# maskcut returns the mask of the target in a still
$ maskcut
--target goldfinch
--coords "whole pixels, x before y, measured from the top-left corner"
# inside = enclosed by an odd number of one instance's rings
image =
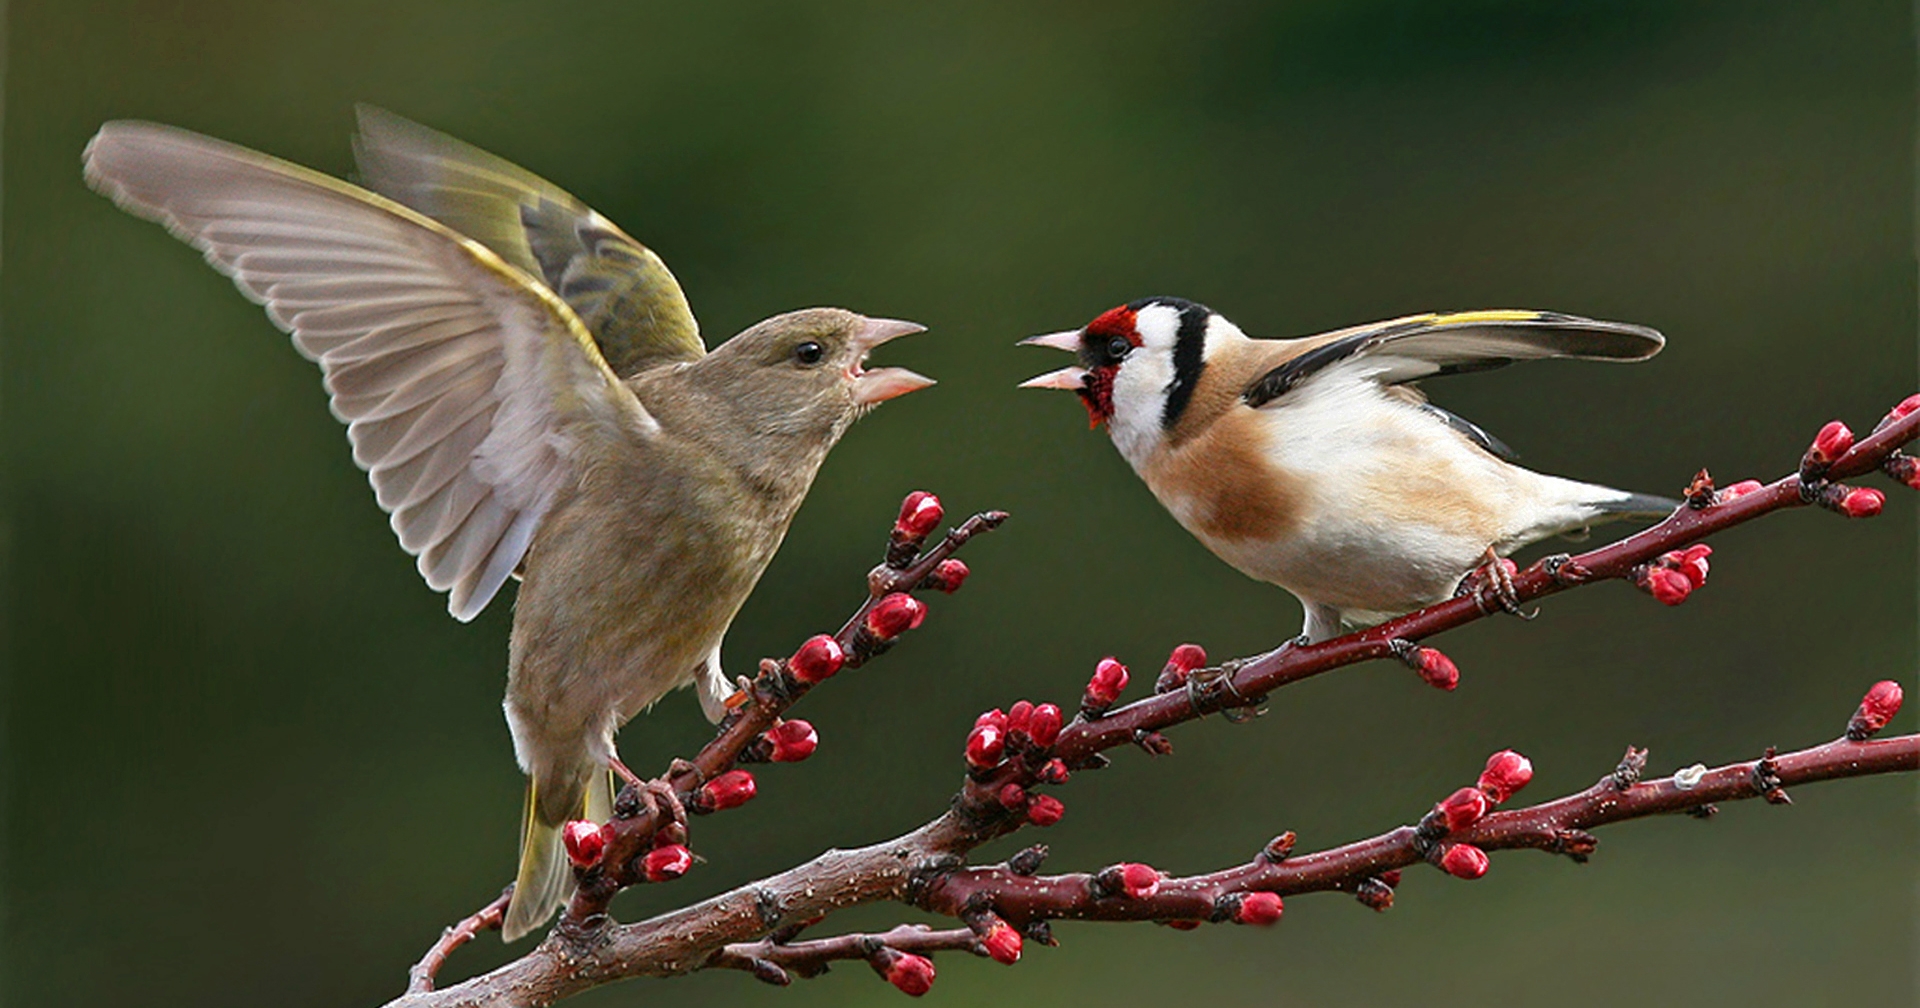
[[[510,941],[544,922],[572,890],[558,829],[567,819],[608,817],[617,729],[670,690],[697,682],[703,708],[717,721],[733,688],[720,668],[721,638],[771,559],[827,453],[853,420],[880,402],[932,384],[910,370],[862,367],[873,348],[923,327],[829,307],[799,311],[761,321],[707,354],[685,296],[657,255],[565,192],[505,161],[386,112],[363,108],[356,151],[371,192],[281,160],[182,130],[141,122],[107,122],[83,155],[86,181],[128,211],[163,224],[233,279],[322,371],[331,403],[403,548],[457,620],[471,620],[518,574],[505,707],[519,764],[529,779],[518,876],[503,930]]]
[[[1477,567],[1538,540],[1614,519],[1666,515],[1678,502],[1540,474],[1515,465],[1506,446],[1469,421],[1433,405],[1411,383],[1419,379],[1500,367],[1517,360],[1557,358],[1639,362],[1659,352],[1665,339],[1651,328],[1537,311],[1499,310],[1417,315],[1296,339],[1254,339],[1202,304],[1156,296],[1113,308],[1079,329],[1028,338],[1020,342],[1074,352],[1080,363],[1030,379],[1022,386],[1078,392],[1095,427],[1105,422],[1114,445],[1175,519],[1220,558],[1252,578],[1281,586],[1299,598],[1305,612],[1302,640],[1313,643],[1447,599]]]

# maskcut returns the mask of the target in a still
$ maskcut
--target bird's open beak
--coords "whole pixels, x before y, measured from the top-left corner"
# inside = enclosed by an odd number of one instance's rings
[[[1078,391],[1083,388],[1088,371],[1083,367],[1071,366],[1037,376],[1021,383],[1018,388],[1039,388]],[[1038,346],[1071,352],[1079,351],[1082,334],[1081,330],[1070,330],[1048,334],[1033,336],[1019,341],[1018,345]]]
[[[903,368],[887,367],[866,370],[862,366],[867,356],[874,348],[899,337],[925,331],[926,327],[909,321],[888,319],[868,319],[861,330],[850,340],[857,353],[848,373],[853,382],[852,397],[855,403],[862,406],[870,406],[935,384],[934,380]]]

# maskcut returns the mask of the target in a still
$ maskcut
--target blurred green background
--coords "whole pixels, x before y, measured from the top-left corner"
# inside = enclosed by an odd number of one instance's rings
[[[972,714],[1021,696],[1068,701],[1102,653],[1150,670],[1182,639],[1222,656],[1266,649],[1297,631],[1296,604],[1215,561],[1166,516],[1068,396],[1014,392],[1015,381],[1060,362],[1010,344],[1148,293],[1199,298],[1258,334],[1296,335],[1417,310],[1527,305],[1656,325],[1672,345],[1647,366],[1545,364],[1432,384],[1437,399],[1500,434],[1537,468],[1671,494],[1702,464],[1725,480],[1785,473],[1820,422],[1839,416],[1864,429],[1915,386],[1914,36],[1910,3],[1428,2],[940,5],[13,0],[6,85],[3,306],[10,633],[5,704],[4,992],[8,1005],[352,1006],[390,998],[425,943],[509,878],[521,787],[499,708],[509,607],[457,626],[393,542],[306,362],[196,254],[82,187],[78,154],[101,120],[133,116],[183,125],[333,172],[348,172],[352,102],[373,101],[472,141],[557,180],[663,253],[685,284],[712,342],[782,309],[833,303],[932,326],[882,355],[943,379],[857,425],[833,457],[727,647],[738,670],[843,617],[904,491],[934,488],[954,512],[1000,506],[1016,517],[968,552],[976,577],[892,655],[807,700],[824,745],[807,765],[768,769],[754,805],[698,825],[705,865],[682,883],[622,897],[628,920],[918,823],[945,807]],[[1834,737],[1866,684],[1915,669],[1915,508],[1901,491],[1878,521],[1794,512],[1720,538],[1711,588],[1674,611],[1618,585],[1551,600],[1536,623],[1492,619],[1445,639],[1466,680],[1449,696],[1379,662],[1289,688],[1255,725],[1187,727],[1169,760],[1128,753],[1061,791],[1070,815],[1045,836],[1062,871],[1129,858],[1185,873],[1243,859],[1283,827],[1317,849],[1407,823],[1506,745],[1533,756],[1540,798],[1585,786],[1638,743],[1661,772]],[[1513,853],[1472,885],[1415,870],[1385,916],[1330,895],[1294,898],[1276,931],[1067,925],[1013,970],[947,955],[931,1003],[1207,1000],[1222,1005],[1909,1003],[1914,994],[1916,791],[1909,777],[1804,787],[1788,810],[1743,802],[1708,824],[1680,818],[1610,828],[1592,865]],[[899,1004],[862,966],[781,992],[729,973],[603,988],[577,1004]],[[676,695],[627,730],[622,752],[643,768],[696,748],[706,730],[690,697]],[[508,955],[491,935],[453,960],[455,978]],[[892,907],[845,915],[836,925],[887,926]]]

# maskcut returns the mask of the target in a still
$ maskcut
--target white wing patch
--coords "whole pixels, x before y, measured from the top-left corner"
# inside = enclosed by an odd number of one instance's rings
[[[607,367],[578,318],[550,292],[482,246],[390,201],[307,169],[188,132],[146,123],[118,122],[104,125],[85,152],[87,181],[127,210],[156,221],[199,250],[292,337],[296,348],[321,365],[332,411],[347,426],[355,461],[365,470],[398,538],[431,588],[449,593],[449,611],[469,621],[486,606],[522,559],[542,516],[568,478],[583,438],[621,430],[650,435],[658,426]]]

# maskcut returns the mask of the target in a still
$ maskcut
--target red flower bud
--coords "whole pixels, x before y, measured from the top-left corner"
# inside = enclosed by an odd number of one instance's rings
[[[1887,680],[1877,683],[1869,689],[1849,723],[1848,736],[1857,740],[1869,737],[1885,727],[1898,712],[1903,702],[1903,689],[1897,681]]]
[[[1391,869],[1380,873],[1377,877],[1391,887],[1396,887],[1401,883],[1402,873],[1400,869]]]
[[[1764,485],[1758,481],[1749,479],[1737,482],[1723,489],[1720,493],[1720,501],[1724,503],[1752,493],[1764,489]]]
[[[990,725],[1004,732],[1008,725],[1007,715],[1001,709],[995,708],[984,712],[976,717],[975,727]]]
[[[1533,769],[1529,760],[1513,750],[1503,750],[1490,756],[1483,771],[1478,780],[1478,786],[1497,804],[1503,802],[1530,783],[1533,775]]]
[[[1001,787],[997,794],[997,799],[1002,806],[1011,810],[1019,809],[1026,805],[1028,798],[1026,790],[1020,784],[1011,782]]]
[[[1694,587],[1688,575],[1672,568],[1660,566],[1647,566],[1635,584],[1664,605],[1675,606],[1685,601]]]
[[[1027,806],[1027,819],[1035,826],[1048,827],[1057,823],[1064,815],[1065,809],[1064,804],[1052,796],[1043,794],[1030,797]]]
[[[1037,775],[1041,781],[1051,784],[1063,784],[1069,780],[1070,774],[1063,760],[1055,758],[1043,765]]]
[[[990,722],[975,725],[967,738],[964,751],[967,762],[976,769],[985,769],[998,765],[1002,760],[1004,753],[1004,730]]]
[[[897,958],[882,956],[889,961],[880,969],[885,979],[902,992],[910,996],[917,997],[924,995],[931,989],[936,975],[934,964],[928,959],[915,954],[892,952]]]
[[[947,559],[938,564],[930,576],[931,586],[947,594],[952,594],[960,589],[970,574],[970,570],[964,562],[958,559]]]
[[[1118,865],[1117,880],[1120,889],[1130,898],[1141,899],[1149,898],[1157,894],[1163,875],[1147,864],[1133,863]]]
[[[1454,662],[1436,648],[1422,647],[1416,650],[1416,668],[1422,679],[1430,685],[1446,691],[1453,691],[1459,683],[1460,673]]]
[[[1463,830],[1484,816],[1489,809],[1490,805],[1487,795],[1477,788],[1459,788],[1435,807],[1444,816],[1449,832]]]
[[[582,820],[570,820],[563,824],[561,833],[564,849],[570,861],[578,868],[589,868],[598,863],[606,845],[607,837],[600,824]]]
[[[1884,506],[1885,494],[1877,489],[1865,488],[1849,489],[1838,505],[1840,512],[1850,518],[1863,518],[1878,515]]]
[[[996,920],[981,939],[981,944],[993,960],[1000,963],[1010,965],[1018,961],[1022,953],[1023,939],[1019,932],[1004,921]]]
[[[795,679],[807,684],[815,684],[832,676],[844,665],[844,652],[835,637],[821,633],[808,639],[793,655],[788,661],[788,669]]]
[[[1281,918],[1283,911],[1283,902],[1281,897],[1275,893],[1262,891],[1245,894],[1239,901],[1234,914],[1235,923],[1258,926],[1268,926],[1274,924]]]
[[[813,754],[818,745],[818,734],[811,724],[803,719],[780,722],[766,733],[772,744],[771,762],[798,762],[806,759]]]
[[[1034,705],[1024,699],[1014,703],[1008,710],[1006,717],[1006,730],[1010,736],[1017,732],[1023,735],[1030,734],[1031,722]]]
[[[699,804],[711,811],[720,811],[737,807],[752,799],[758,790],[751,772],[736,769],[720,775],[702,786],[696,795]]]
[[[1815,465],[1824,466],[1829,465],[1850,450],[1854,443],[1854,434],[1843,422],[1836,420],[1829,422],[1820,429],[1806,455],[1807,460]]]
[[[1112,656],[1100,660],[1086,688],[1085,698],[1092,706],[1103,707],[1111,705],[1127,687],[1129,679],[1128,669]]]
[[[1902,418],[1920,409],[1920,392],[1908,397],[1894,407],[1881,423],[1891,422]]]
[[[1184,643],[1173,649],[1167,664],[1174,666],[1184,673],[1189,673],[1206,665],[1207,657],[1205,650],[1199,645],[1191,643]]]
[[[1710,569],[1708,558],[1713,552],[1710,546],[1703,544],[1694,544],[1683,551],[1667,554],[1674,558],[1673,565],[1686,576],[1695,590],[1705,585]]]
[[[1053,745],[1057,740],[1063,724],[1063,716],[1059,706],[1049,703],[1045,703],[1034,706],[1027,731],[1032,742],[1038,748],[1045,749]]]
[[[877,637],[883,640],[892,640],[908,630],[921,626],[926,614],[926,606],[911,595],[896,592],[883,597],[866,615],[866,627]]]
[[[916,490],[904,498],[894,530],[901,535],[917,539],[926,537],[939,523],[945,514],[937,496],[925,491]]]
[[[642,860],[642,868],[647,881],[657,883],[682,877],[692,866],[693,858],[689,848],[679,844],[668,844],[651,850]]]
[[[1449,874],[1458,878],[1470,880],[1482,877],[1487,871],[1490,865],[1488,857],[1480,848],[1467,844],[1454,844],[1447,847],[1441,859],[1440,867]]]

